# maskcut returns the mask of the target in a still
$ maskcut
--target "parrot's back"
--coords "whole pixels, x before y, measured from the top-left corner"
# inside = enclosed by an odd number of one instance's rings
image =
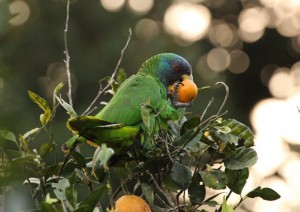
[[[119,89],[109,102],[96,116],[98,118],[111,123],[121,123],[127,125],[134,125],[138,124],[142,121],[141,112],[141,104],[142,104],[150,100],[150,104],[153,109],[157,109],[160,107],[162,97],[166,98],[161,91],[164,89],[154,77],[148,75],[142,74],[138,74],[130,77],[121,85]]]

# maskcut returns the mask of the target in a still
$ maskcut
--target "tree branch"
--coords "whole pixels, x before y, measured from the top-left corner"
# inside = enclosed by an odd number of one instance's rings
[[[84,112],[82,115],[88,115],[91,111],[91,107],[92,109],[102,94],[110,87],[112,83],[114,78],[115,78],[117,73],[119,69],[119,67],[122,61],[124,53],[129,44],[130,40],[131,40],[132,32],[131,28],[129,28],[129,33],[127,41],[124,47],[121,51],[121,54],[119,60],[111,77],[111,79],[109,83],[102,89],[101,90],[101,85],[99,91],[97,95],[89,106]]]
[[[68,92],[67,94],[69,99],[69,103],[71,107],[73,107],[72,96],[72,85],[71,80],[70,63],[70,58],[68,49],[67,36],[68,30],[69,16],[70,0],[67,0],[66,13],[66,19],[64,33],[64,42],[65,48],[64,52],[65,56],[65,60],[64,61],[66,69],[68,82]]]

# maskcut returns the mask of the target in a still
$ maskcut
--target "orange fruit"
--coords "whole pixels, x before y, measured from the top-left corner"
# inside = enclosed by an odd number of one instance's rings
[[[149,206],[145,200],[138,196],[134,195],[124,195],[117,200],[115,204],[115,212],[151,212],[151,210]]]
[[[196,85],[192,80],[186,79],[179,84],[178,91],[178,101],[184,103],[188,103],[195,99],[196,95],[197,97],[198,89]],[[171,92],[174,93],[174,84],[173,84],[170,89]]]

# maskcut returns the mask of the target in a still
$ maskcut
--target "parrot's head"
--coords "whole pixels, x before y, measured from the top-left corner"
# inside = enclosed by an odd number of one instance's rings
[[[154,56],[149,59],[142,65],[141,69],[145,72],[147,72],[154,75],[154,76],[159,78],[162,83],[167,87],[175,82],[179,81],[183,81],[184,79],[188,79],[193,80],[192,71],[191,65],[189,63],[186,59],[176,54],[172,53],[162,53]]]

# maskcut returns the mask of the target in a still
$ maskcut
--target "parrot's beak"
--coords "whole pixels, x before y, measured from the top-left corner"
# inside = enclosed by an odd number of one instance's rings
[[[189,75],[185,74],[181,76],[182,80],[186,80],[186,79],[194,81],[193,80],[193,75],[191,74]]]

